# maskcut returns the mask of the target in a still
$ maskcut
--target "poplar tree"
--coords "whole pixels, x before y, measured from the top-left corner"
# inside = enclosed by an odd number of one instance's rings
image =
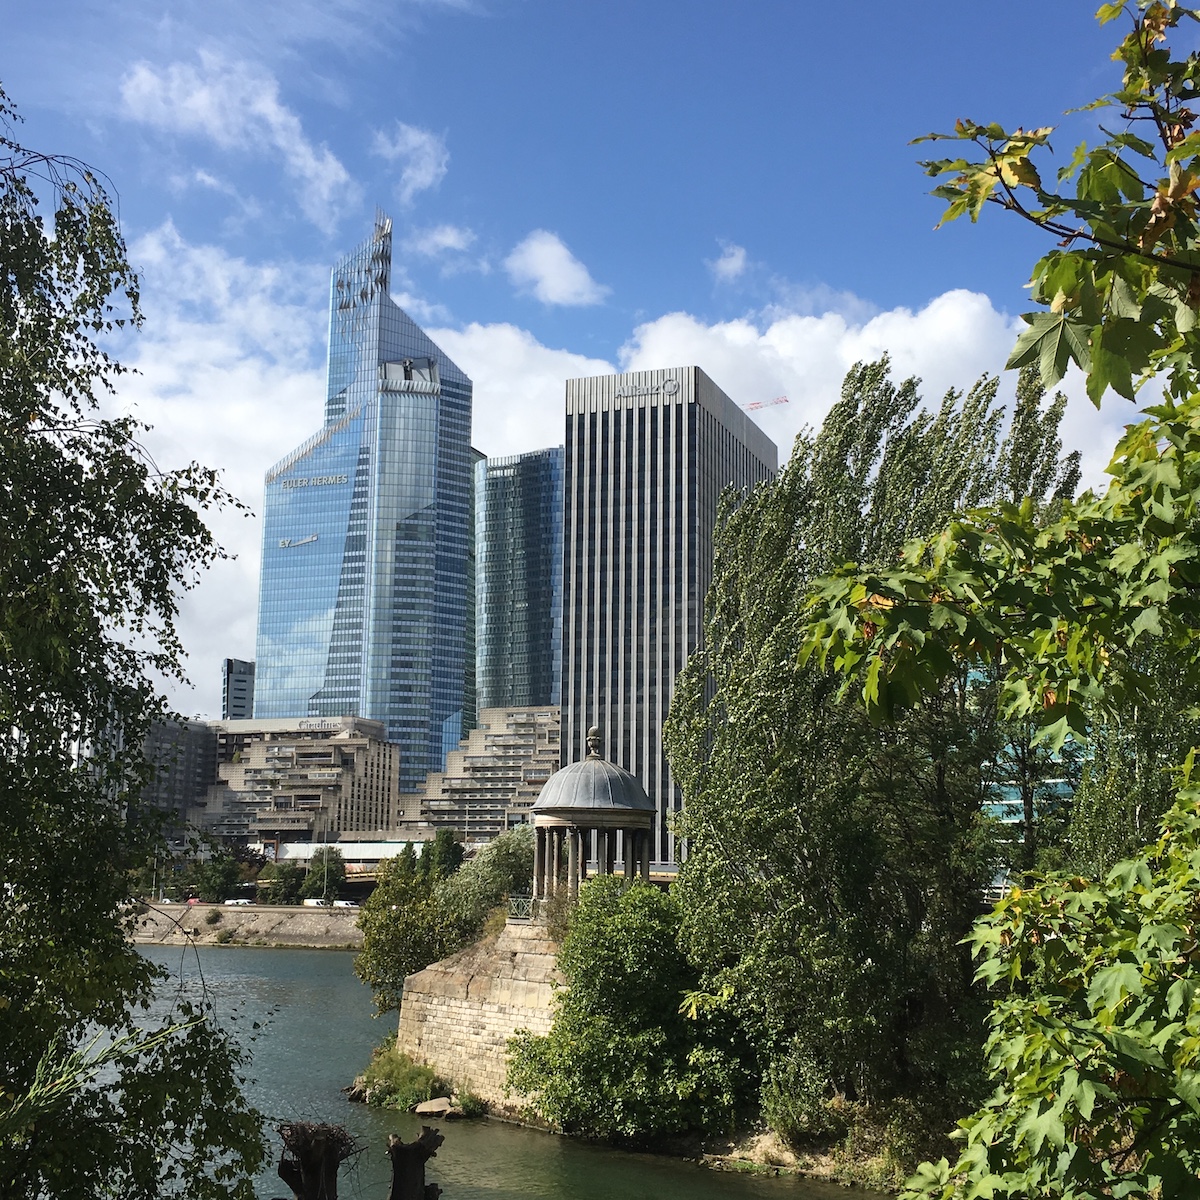
[[[1027,379],[1006,437],[995,379],[982,379],[964,395],[952,390],[935,410],[923,408],[917,381],[892,382],[887,359],[854,367],[819,432],[801,434],[780,476],[742,496],[726,495],[719,522],[704,644],[679,678],[666,740],[685,797],[679,831],[688,841],[679,876],[683,943],[703,977],[694,1005],[735,1009],[757,1054],[767,1116],[786,1135],[829,1132],[837,1125],[826,1102],[835,1094],[866,1101],[956,1092],[966,1074],[957,1058],[972,1041],[978,1016],[968,956],[958,943],[971,927],[992,868],[992,851],[980,819],[992,761],[1004,737],[991,704],[979,700],[988,680],[963,672],[924,698],[919,710],[895,727],[872,726],[858,706],[839,698],[840,681],[822,670],[795,666],[807,629],[805,602],[810,582],[850,559],[890,563],[910,536],[939,527],[952,513],[1012,489],[1045,502],[1075,486],[1077,459],[1060,459],[1061,398],[1044,407],[1041,387]]]

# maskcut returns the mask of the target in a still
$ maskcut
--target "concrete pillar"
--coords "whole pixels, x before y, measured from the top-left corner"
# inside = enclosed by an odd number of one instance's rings
[[[650,850],[652,837],[650,829],[640,831],[639,842],[640,873],[643,880],[649,882]]]
[[[624,830],[622,837],[624,875],[627,881],[632,881],[634,877],[635,861],[635,844],[638,833],[634,830]]]
[[[579,849],[579,830],[573,827],[568,832],[568,873],[567,878],[568,896],[573,899],[578,896],[579,888],[579,862],[580,858]]]

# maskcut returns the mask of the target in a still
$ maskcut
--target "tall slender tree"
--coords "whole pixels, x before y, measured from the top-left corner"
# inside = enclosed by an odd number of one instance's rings
[[[15,110],[0,91],[0,487],[0,970],[0,1194],[72,1200],[104,1196],[251,1197],[250,1175],[263,1155],[260,1120],[238,1091],[241,1050],[198,1009],[186,1008],[149,1030],[144,1017],[159,972],[132,946],[134,872],[162,846],[157,825],[138,799],[153,769],[140,748],[151,723],[168,715],[155,679],[181,677],[177,597],[220,552],[201,518],[205,508],[228,501],[214,472],[194,464],[178,471],[161,472],[138,441],[145,428],[132,419],[105,417],[102,402],[123,370],[100,344],[110,333],[139,325],[138,290],[104,180],[81,162],[27,150],[14,137]]]
[[[708,1002],[735,1006],[759,1055],[767,1112],[786,1133],[816,1129],[832,1092],[865,1099],[945,1091],[962,1075],[953,1059],[974,1016],[969,962],[958,942],[970,928],[991,863],[979,816],[999,735],[992,705],[977,702],[985,683],[964,672],[924,700],[919,710],[891,729],[872,726],[856,706],[839,700],[839,683],[820,670],[795,666],[806,631],[804,600],[809,581],[850,559],[893,562],[908,537],[940,526],[952,512],[991,498],[1000,487],[1038,488],[1038,501],[1072,485],[1073,460],[1061,460],[1057,431],[1062,405],[1026,404],[1005,440],[995,380],[982,379],[965,395],[952,391],[932,413],[923,408],[916,380],[893,383],[887,359],[854,367],[819,433],[801,435],[780,477],[743,497],[727,496],[718,531],[714,580],[707,602],[706,642],[679,677],[667,743],[685,801],[680,827],[689,851],[679,876],[684,943],[700,971]]]

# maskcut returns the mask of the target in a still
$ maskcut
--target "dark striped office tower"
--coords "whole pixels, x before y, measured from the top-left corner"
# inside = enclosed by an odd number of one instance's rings
[[[678,862],[668,817],[681,803],[663,748],[662,731],[679,671],[702,638],[704,601],[712,574],[712,540],[720,494],[726,486],[747,487],[772,477],[778,464],[775,444],[697,367],[575,379],[567,382],[564,502],[563,689],[563,764],[585,758],[587,729],[597,724],[604,736],[603,755],[638,778],[657,807],[651,858],[660,869]]]
[[[563,508],[563,448],[555,447],[507,457],[487,459],[476,465],[477,627],[477,672],[480,709],[559,705],[561,693]]]

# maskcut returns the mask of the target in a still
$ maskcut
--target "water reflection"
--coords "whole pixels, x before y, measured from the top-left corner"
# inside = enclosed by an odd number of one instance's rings
[[[172,971],[172,984],[164,990],[164,1007],[179,988],[194,997],[205,987],[222,1017],[243,1039],[252,1040],[251,1099],[276,1124],[288,1120],[325,1121],[343,1124],[367,1146],[355,1170],[343,1173],[339,1194],[346,1200],[385,1200],[391,1173],[384,1148],[389,1131],[411,1141],[421,1128],[418,1118],[348,1103],[341,1090],[368,1059],[372,1047],[394,1032],[394,1018],[374,1019],[370,993],[353,975],[351,952],[212,947],[187,949],[143,946],[144,954]],[[678,1161],[624,1153],[497,1122],[444,1122],[445,1144],[430,1164],[428,1177],[443,1187],[446,1200],[501,1200],[512,1196],[550,1200],[795,1200],[830,1200],[844,1190],[795,1180],[721,1174]],[[260,1200],[287,1195],[271,1164],[255,1183]]]

